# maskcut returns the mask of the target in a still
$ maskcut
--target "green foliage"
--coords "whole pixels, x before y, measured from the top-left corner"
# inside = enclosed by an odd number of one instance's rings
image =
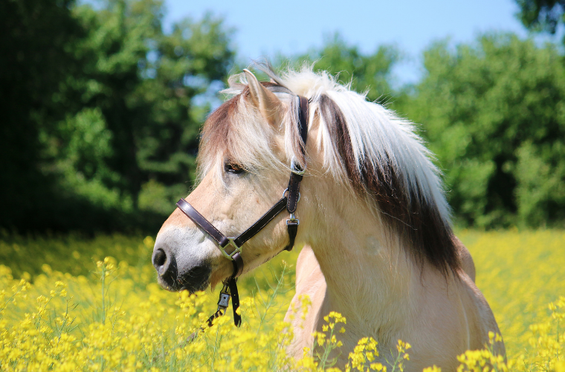
[[[171,35],[161,35],[157,45],[145,67],[145,73],[155,78],[145,79],[136,97],[143,105],[151,108],[147,120],[151,123],[140,128],[137,157],[146,182],[152,180],[167,186],[185,185],[180,195],[186,194],[194,180],[195,164],[195,156],[198,148],[199,128],[214,101],[216,93],[224,87],[223,83],[233,62],[234,53],[231,49],[228,34],[223,28],[222,21],[207,15],[199,22],[186,20],[174,25]]]
[[[69,9],[75,1],[13,0],[0,1],[0,105],[2,123],[0,127],[0,225],[20,224],[29,219],[28,213],[33,210],[35,202],[41,197],[49,197],[48,192],[54,181],[43,174],[39,169],[43,144],[38,136],[41,127],[52,129],[57,121],[65,118],[65,108],[57,102],[59,86],[65,79],[67,74],[74,72],[75,68],[72,49],[84,34],[77,20],[73,18]]]
[[[7,57],[0,60],[0,89],[5,120],[0,138],[0,161],[3,171],[0,176],[0,208],[5,211],[0,218],[0,226],[22,230],[121,230],[125,227],[140,228],[151,226],[175,199],[188,193],[194,178],[199,128],[232,64],[234,54],[229,41],[230,31],[225,29],[222,20],[208,15],[198,21],[184,20],[175,25],[169,35],[162,30],[163,4],[158,0],[106,0],[98,2],[95,8],[88,4],[77,6],[71,1],[9,1],[0,4],[3,35],[10,35],[0,41],[0,52]],[[155,186],[165,191],[155,193]]]
[[[222,21],[208,15],[198,22],[186,20],[174,25],[171,34],[165,34],[161,27],[162,10],[160,1],[148,0],[129,1],[107,0],[99,11],[86,6],[77,8],[76,15],[90,32],[79,51],[89,62],[76,90],[82,93],[82,104],[99,109],[110,135],[110,148],[101,159],[111,176],[105,177],[96,172],[100,182],[110,189],[117,189],[120,194],[130,198],[135,209],[138,205],[138,198],[144,183],[151,181],[173,189],[177,197],[185,194],[193,180],[195,154],[197,150],[199,127],[210,107],[210,86],[220,89],[233,59],[233,52],[230,48],[228,34],[223,28]],[[166,204],[172,200],[160,200]]]
[[[88,4],[77,6],[74,1],[7,0],[0,3],[0,29],[6,37],[0,38],[0,104],[4,119],[0,132],[0,227],[25,231],[81,231],[155,229],[172,208],[176,199],[187,194],[193,183],[200,125],[211,108],[219,103],[215,95],[223,86],[228,72],[234,64],[234,51],[230,42],[232,31],[225,28],[223,21],[208,14],[198,21],[187,19],[175,24],[169,34],[162,29],[163,8],[160,0],[102,0],[93,7]],[[394,46],[381,46],[366,54],[336,34],[327,38],[322,46],[278,63],[296,68],[313,63],[315,70],[326,70],[357,91],[366,92],[369,100],[386,104],[421,125],[445,175],[449,190],[448,195],[459,224],[486,227],[517,225],[561,225],[565,219],[564,107],[565,79],[562,54],[553,46],[540,47],[511,35],[489,35],[480,37],[476,43],[454,47],[439,42],[424,52],[425,78],[410,89],[393,92],[391,71],[401,54]],[[531,28],[553,32],[564,16],[562,1],[517,0],[524,23]]]
[[[565,1],[561,0],[515,0],[521,9],[519,16],[523,24],[528,28],[538,31],[545,31],[555,34],[558,24],[563,22],[563,13],[565,9]]]
[[[562,224],[565,219],[565,190],[562,185],[565,178],[565,159],[563,151],[565,138],[565,76],[561,57],[554,46],[539,48],[530,40],[523,41],[512,35],[487,35],[480,38],[474,45],[460,45],[453,49],[446,42],[436,44],[425,52],[426,75],[416,87],[416,93],[401,111],[413,120],[423,124],[432,149],[437,155],[449,188],[449,198],[460,224],[490,227],[517,224],[536,226],[548,223]]]

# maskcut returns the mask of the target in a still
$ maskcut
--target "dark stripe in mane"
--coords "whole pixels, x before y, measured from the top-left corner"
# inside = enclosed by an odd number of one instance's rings
[[[210,114],[203,127],[198,157],[198,164],[201,168],[203,159],[210,159],[214,158],[220,154],[228,159],[232,158],[232,149],[237,149],[241,141],[233,127],[234,123],[234,118],[238,113],[238,106],[246,100],[250,100],[250,91],[248,86],[241,86],[241,92],[222,104],[220,107]],[[288,119],[292,122],[286,124],[286,130],[290,131],[290,137],[293,141],[292,147],[297,155],[296,159],[298,164],[304,168],[306,164],[306,160],[302,150],[303,144],[296,122],[297,118],[291,115]],[[266,88],[279,93],[287,93],[294,96],[292,92],[287,88],[272,82],[259,82]],[[289,105],[291,112],[297,110],[297,103],[291,99]]]
[[[370,195],[375,202],[385,222],[408,243],[409,251],[421,266],[426,259],[446,276],[450,270],[456,270],[460,267],[460,263],[454,241],[454,237],[450,227],[443,219],[437,207],[428,204],[418,188],[414,190],[403,182],[402,178],[395,171],[391,161],[383,161],[376,170],[369,159],[364,159],[360,169],[358,168],[345,118],[337,104],[326,95],[321,95],[319,101],[320,113],[327,124],[335,148],[340,157],[349,179],[355,191],[361,195]]]
[[[239,99],[239,95],[232,98],[224,103],[208,117],[202,130],[202,137],[199,149],[199,159],[202,159],[214,157],[217,153],[225,153],[229,147],[226,142],[229,141],[230,136],[229,136],[232,124],[232,118],[236,112]]]
[[[199,159],[211,158],[220,153],[229,159],[231,156],[229,149],[239,145],[231,142],[236,141],[231,134],[233,123],[232,119],[236,114],[242,97],[247,99],[250,93],[249,88],[244,86],[241,92],[225,102],[208,117],[202,129],[202,136],[199,148]],[[261,82],[262,85],[268,88],[279,86],[270,82]],[[297,139],[297,146],[300,144],[299,139]]]

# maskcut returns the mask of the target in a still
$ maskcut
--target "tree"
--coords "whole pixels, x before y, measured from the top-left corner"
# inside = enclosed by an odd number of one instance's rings
[[[153,78],[144,80],[136,97],[146,106],[151,107],[148,119],[152,125],[144,126],[139,136],[139,149],[137,156],[142,173],[146,191],[156,191],[161,185],[168,186],[167,201],[186,195],[194,180],[196,154],[198,149],[200,126],[209,112],[219,90],[224,88],[228,73],[233,65],[235,53],[230,44],[230,31],[225,30],[221,19],[215,19],[209,14],[197,22],[186,20],[174,25],[171,35],[162,35],[153,53],[154,59],[149,61],[145,69]],[[163,199],[152,201],[159,210],[168,211],[175,205],[168,202],[164,208],[158,205]]]
[[[233,52],[229,44],[228,32],[223,29],[222,21],[207,14],[199,23],[186,19],[175,25],[171,34],[164,34],[161,23],[162,13],[161,2],[151,0],[108,0],[104,8],[96,10],[86,6],[77,8],[77,15],[89,33],[78,53],[89,63],[81,80],[74,89],[82,96],[82,111],[70,121],[70,135],[82,143],[72,168],[87,181],[97,182],[109,189],[118,189],[120,198],[128,201],[134,209],[138,207],[138,197],[144,184],[161,188],[172,187],[172,192],[177,197],[185,193],[193,181],[194,161],[198,143],[199,126],[209,108],[209,86],[221,87],[233,60]],[[99,135],[108,140],[98,142],[98,156],[89,156],[89,146],[82,141],[85,137],[76,125],[84,115],[91,116],[92,110],[96,111]],[[102,143],[109,145],[104,151],[99,147]],[[71,156],[64,154],[63,158],[66,162]],[[62,143],[61,149],[71,149]]]
[[[519,16],[524,26],[532,30],[549,32],[553,34],[556,32],[558,24],[564,22],[565,0],[515,0],[521,9]]]
[[[459,223],[484,227],[507,226],[513,224],[536,226],[547,224],[564,223],[565,215],[565,73],[560,55],[554,46],[537,47],[532,40],[520,40],[515,35],[482,35],[476,44],[468,45],[463,44],[453,48],[446,42],[436,44],[425,52],[424,61],[426,75],[416,87],[416,94],[401,111],[414,121],[422,123],[431,148],[437,155],[449,189],[448,195]]]
[[[162,28],[162,3],[158,0],[103,0],[93,7],[88,3],[77,7],[72,1],[9,0],[0,4],[3,35],[11,36],[0,41],[0,52],[8,57],[1,60],[0,82],[6,118],[0,145],[1,178],[0,206],[5,211],[0,218],[0,227],[13,227],[23,230],[114,230],[134,226],[144,220],[137,208],[163,213],[173,208],[172,199],[186,193],[192,184],[200,123],[209,109],[211,98],[222,86],[233,60],[233,51],[229,42],[229,31],[224,28],[223,21],[208,15],[198,22],[187,19],[173,26],[173,32],[167,35]]]
[[[56,122],[65,118],[65,108],[59,101],[58,90],[68,76],[74,74],[79,67],[73,55],[73,48],[84,35],[84,31],[77,20],[72,16],[71,9],[75,2],[71,0],[55,1],[33,0],[8,0],[0,2],[0,106],[2,114],[0,132],[0,226],[31,225],[37,211],[52,195],[51,190],[54,180],[42,171],[45,166],[43,156],[44,144],[40,139],[40,128],[53,130]]]

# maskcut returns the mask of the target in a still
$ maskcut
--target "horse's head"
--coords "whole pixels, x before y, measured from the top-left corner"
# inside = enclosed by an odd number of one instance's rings
[[[302,187],[302,199],[296,214],[301,223],[295,243],[307,243],[318,250],[317,260],[327,258],[333,262],[340,262],[335,254],[322,255],[323,247],[335,246],[338,239],[345,240],[340,249],[342,255],[361,253],[356,247],[375,241],[388,247],[388,260],[383,266],[396,265],[392,252],[404,250],[409,258],[421,267],[427,262],[446,275],[460,267],[449,224],[449,209],[444,196],[437,168],[433,165],[428,151],[414,132],[412,124],[398,117],[394,113],[339,84],[326,73],[315,74],[311,71],[291,72],[283,79],[267,71],[276,83],[259,83],[253,74],[245,70],[246,85],[230,81],[232,93],[239,93],[214,112],[204,125],[198,158],[200,184],[186,199],[189,210],[179,206],[164,224],[157,237],[152,259],[162,285],[172,290],[187,289],[191,291],[204,289],[210,284],[214,285],[232,275],[235,266],[224,256],[235,249],[226,237],[237,237],[252,225],[281,198],[289,182],[290,170],[305,169],[307,157],[308,169]],[[284,250],[292,239],[287,223],[292,207],[276,215],[243,244],[240,256],[247,272]],[[310,140],[305,141],[299,128],[301,108],[309,104],[310,115],[304,118],[302,125],[307,127]],[[291,201],[299,195],[289,192],[288,196]],[[191,210],[198,211],[200,217],[196,218]],[[297,95],[309,98],[309,103]],[[207,221],[204,227],[198,219]],[[218,229],[218,235],[209,232]]]
[[[284,191],[289,183],[290,165],[293,160],[300,167],[305,167],[304,144],[297,130],[298,97],[287,90],[265,83],[261,84],[252,73],[246,70],[244,75],[248,84],[236,86],[240,93],[221,106],[208,118],[203,129],[198,158],[200,183],[185,200],[222,235],[235,238],[247,229],[284,196]],[[231,275],[234,269],[230,261],[221,250],[217,240],[177,208],[162,226],[157,236],[152,259],[159,276],[160,284],[170,290],[187,289],[191,292],[204,289],[210,284],[214,286]],[[268,260],[285,249],[290,242],[286,224],[290,214],[284,209],[243,245],[240,254],[247,272]],[[224,251],[229,254],[235,247],[227,244]],[[303,201],[298,213],[303,213]]]

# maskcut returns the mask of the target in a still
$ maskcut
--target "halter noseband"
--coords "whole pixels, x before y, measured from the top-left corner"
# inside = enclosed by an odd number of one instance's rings
[[[251,226],[237,237],[227,237],[216,228],[189,203],[184,199],[180,199],[176,204],[181,211],[185,214],[203,231],[214,240],[224,256],[232,262],[234,270],[232,275],[223,282],[223,286],[218,303],[218,310],[207,320],[208,326],[212,325],[213,320],[224,314],[229,304],[230,296],[232,299],[232,305],[235,325],[239,326],[241,322],[241,317],[236,311],[239,306],[239,296],[236,282],[237,278],[243,271],[244,263],[240,254],[243,244],[253,237],[269,224],[276,216],[286,209],[291,216],[286,221],[289,238],[289,244],[283,249],[289,251],[293,249],[299,223],[295,215],[300,196],[299,187],[305,171],[299,167],[293,158],[291,165],[291,173],[287,189],[283,193],[282,198]],[[307,126],[308,118],[308,99],[299,95],[299,113],[297,123],[299,132],[302,139],[301,149],[304,156],[308,130]],[[234,248],[229,254],[225,249],[230,245]]]

